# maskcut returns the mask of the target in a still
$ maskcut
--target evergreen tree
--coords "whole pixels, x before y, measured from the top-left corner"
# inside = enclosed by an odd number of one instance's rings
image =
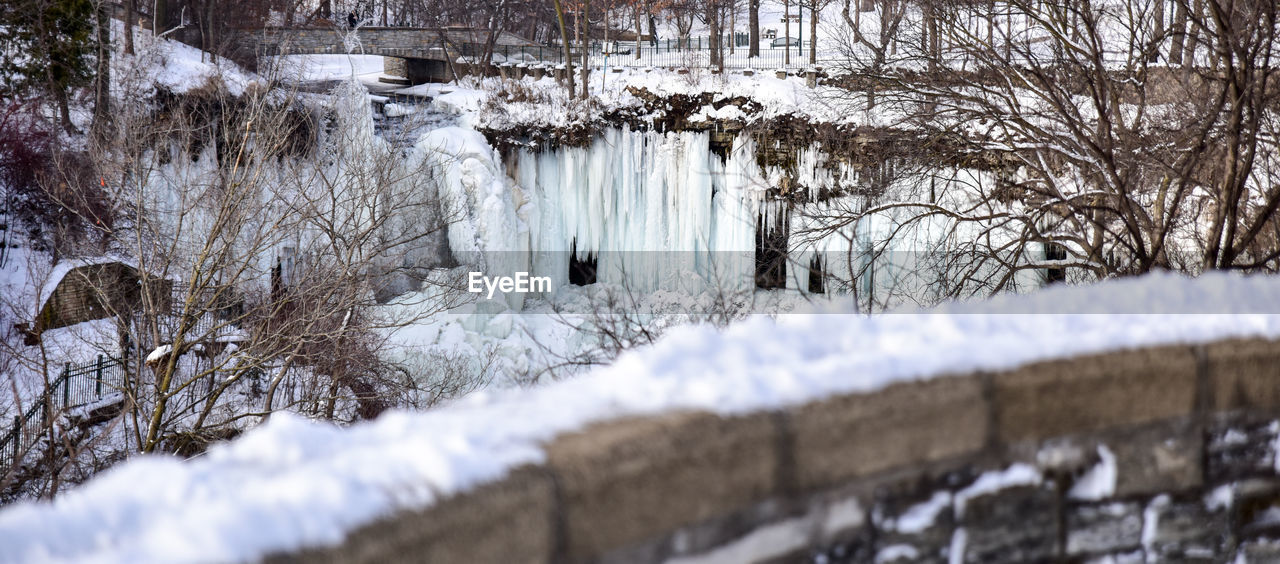
[[[22,98],[41,93],[51,96],[57,105],[62,127],[70,132],[74,129],[70,119],[69,100],[72,90],[90,84],[92,77],[94,45],[94,6],[92,0],[0,0],[0,21],[5,22],[0,28],[0,76],[3,80],[6,98]]]

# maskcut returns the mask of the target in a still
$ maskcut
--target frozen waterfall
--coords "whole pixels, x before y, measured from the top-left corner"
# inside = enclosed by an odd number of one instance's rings
[[[748,291],[760,284],[761,257],[772,251],[781,266],[767,287],[808,291],[815,286],[808,269],[818,264],[825,291],[870,296],[887,289],[908,294],[929,281],[932,274],[922,274],[920,258],[958,235],[943,217],[914,222],[906,230],[894,212],[872,214],[853,221],[866,208],[861,196],[842,196],[795,206],[770,193],[787,172],[758,165],[752,137],[739,134],[725,159],[713,152],[707,132],[665,132],[607,129],[588,146],[516,152],[506,164],[477,131],[448,127],[427,134],[418,144],[418,157],[434,159],[444,176],[440,196],[447,215],[459,219],[448,228],[451,251],[460,263],[474,266],[490,276],[512,276],[520,272],[550,279],[550,293],[572,282],[572,272],[584,263],[593,268],[591,281],[624,286],[637,295],[668,291],[695,296],[712,289]],[[842,163],[831,163],[815,145],[796,154],[796,186],[815,201],[820,193],[859,182],[857,171]],[[521,309],[524,296],[509,294],[503,298],[513,309]],[[871,253],[872,242],[889,240],[894,239]],[[976,176],[964,182],[990,182]]]

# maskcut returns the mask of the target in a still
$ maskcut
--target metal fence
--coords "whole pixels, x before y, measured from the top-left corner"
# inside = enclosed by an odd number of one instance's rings
[[[589,45],[587,55],[592,67],[667,68],[715,68],[711,61],[711,46],[707,37],[694,37],[683,42],[676,40],[642,41],[639,46],[633,41],[595,42]],[[777,47],[766,46],[760,48],[758,56],[748,57],[749,47],[743,44],[730,47],[726,39],[721,49],[724,59],[724,68],[736,70],[747,69],[769,70],[783,68],[792,70],[811,66],[810,55],[815,45],[807,41],[801,43],[794,39],[789,50],[781,39]],[[493,64],[563,64],[564,54],[562,46],[518,46],[500,45],[494,47]],[[820,66],[834,57],[834,52],[825,52],[819,47],[816,65]],[[575,63],[580,63],[582,54],[580,47],[575,45],[570,50]],[[480,54],[464,52],[464,56],[476,57]]]
[[[99,355],[95,361],[76,365],[66,363],[58,377],[50,385],[48,390],[22,413],[14,417],[11,427],[0,439],[0,476],[4,475],[41,436],[54,418],[70,409],[98,401],[112,393],[123,389],[126,376],[124,366],[120,360]]]

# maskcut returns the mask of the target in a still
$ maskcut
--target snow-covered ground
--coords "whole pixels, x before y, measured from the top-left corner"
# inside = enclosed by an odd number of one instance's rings
[[[138,26],[133,29],[135,55],[126,57],[121,50],[112,60],[112,96],[123,99],[136,99],[150,95],[155,87],[164,88],[176,93],[183,93],[212,84],[224,86],[232,95],[240,96],[251,85],[263,86],[266,81],[261,77],[245,70],[225,58],[215,58],[208,53],[176,41],[153,37],[149,30]],[[121,37],[124,32],[123,22],[112,19],[112,37]]]
[[[974,371],[1006,369],[1037,360],[1151,345],[1201,343],[1231,337],[1280,338],[1280,314],[1280,295],[1280,278],[1213,274],[1192,280],[1167,273],[1083,287],[1055,287],[1038,293],[981,303],[955,304],[916,314],[865,316],[834,313],[755,318],[722,331],[701,325],[675,329],[656,345],[624,354],[617,362],[585,376],[532,389],[483,392],[444,408],[424,413],[396,412],[344,429],[281,413],[237,441],[213,447],[206,456],[186,462],[167,456],[144,456],[127,462],[51,502],[23,502],[0,511],[0,562],[204,562],[254,559],[269,552],[341,542],[344,532],[399,509],[428,506],[443,497],[500,477],[518,465],[544,461],[543,444],[557,435],[604,419],[691,409],[730,415],[781,408],[836,394],[872,391],[893,383]],[[1136,310],[1197,312],[1201,315],[1099,313]],[[1025,315],[1066,309],[1093,313]]]

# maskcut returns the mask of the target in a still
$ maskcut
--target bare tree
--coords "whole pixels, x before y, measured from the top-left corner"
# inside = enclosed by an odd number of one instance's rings
[[[117,114],[118,132],[90,150],[97,175],[114,185],[112,209],[123,220],[108,224],[80,214],[109,247],[135,263],[142,291],[136,303],[113,312],[130,347],[125,360],[130,371],[131,426],[138,451],[183,450],[231,432],[273,410],[296,408],[295,404],[278,402],[277,389],[296,375],[310,382],[313,414],[330,418],[373,417],[401,394],[399,372],[380,359],[386,329],[402,326],[452,304],[447,297],[417,310],[417,317],[388,320],[374,310],[395,283],[402,288],[424,283],[422,253],[450,220],[435,199],[431,166],[427,160],[408,158],[374,137],[362,86],[345,84],[335,94],[336,105],[311,109],[287,92],[259,89],[235,97],[213,81],[205,89],[175,97],[159,109],[144,102],[125,103]],[[106,288],[101,288],[103,304],[115,304]],[[68,209],[84,209],[64,196]]]
[[[759,44],[761,39],[759,18],[760,0],[748,0],[749,34],[749,39],[750,43],[748,53],[748,57],[757,57],[760,55],[759,50]]]
[[[1275,100],[1272,88],[1276,6],[1266,3],[1174,2],[1173,14],[1186,13],[1185,41],[1211,51],[1217,70],[1201,68],[1185,52],[1183,73],[1150,65],[1179,32],[1154,23],[1164,19],[1155,2],[1051,3],[1009,0],[992,17],[989,6],[935,1],[921,10],[928,15],[917,40],[898,40],[895,56],[891,39],[863,40],[846,48],[852,66],[873,71],[868,91],[885,84],[885,101],[908,118],[907,124],[939,146],[959,149],[932,165],[942,171],[959,166],[976,171],[962,197],[936,198],[932,188],[855,208],[842,215],[854,218],[896,213],[894,233],[904,237],[914,226],[938,221],[951,236],[946,258],[953,288],[963,282],[984,291],[1001,291],[1025,269],[1074,267],[1074,272],[1096,278],[1140,273],[1163,267],[1194,272],[1213,268],[1270,269],[1276,268],[1275,212],[1280,196],[1274,185],[1277,148],[1269,136]],[[880,4],[882,31],[902,18],[884,18],[888,2]],[[954,186],[952,174],[934,174],[938,181]],[[845,23],[855,22],[846,3]],[[933,68],[923,75],[910,69]]]
[[[845,25],[854,32],[840,35],[838,49],[844,58],[841,64],[846,72],[862,77],[865,82],[865,90],[868,108],[874,108],[877,102],[876,95],[879,84],[885,82],[890,68],[906,62],[905,57],[896,56],[897,39],[906,33],[902,26],[910,5],[903,0],[880,0],[878,9],[869,10],[877,16],[876,34],[870,35],[863,33],[863,14],[866,4],[864,0],[844,0],[842,15]]]

